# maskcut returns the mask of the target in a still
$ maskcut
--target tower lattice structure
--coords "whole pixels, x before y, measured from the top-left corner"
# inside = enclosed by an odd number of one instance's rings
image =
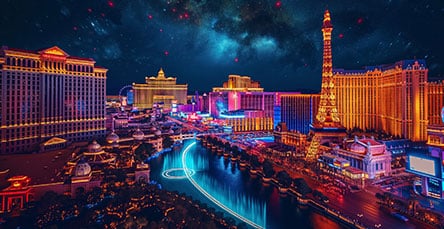
[[[329,10],[325,10],[322,29],[324,46],[323,51],[322,80],[320,102],[317,115],[314,121],[310,126],[314,134],[306,156],[307,161],[314,161],[318,152],[322,141],[327,137],[329,138],[334,137],[341,137],[345,136],[345,131],[340,122],[338,111],[336,104],[335,88],[335,84],[333,76],[332,65],[331,36],[333,28],[331,22]]]

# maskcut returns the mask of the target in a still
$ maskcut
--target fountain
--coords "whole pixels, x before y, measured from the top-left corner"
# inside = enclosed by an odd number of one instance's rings
[[[238,219],[250,225],[255,228],[265,228],[266,222],[266,204],[250,196],[248,196],[244,193],[237,192],[231,189],[228,184],[219,181],[206,175],[205,171],[208,167],[208,158],[201,159],[203,155],[189,153],[192,148],[196,145],[195,141],[187,143],[182,153],[182,167],[185,175],[195,188],[211,201]],[[193,177],[193,171],[200,171],[200,173],[196,172]]]

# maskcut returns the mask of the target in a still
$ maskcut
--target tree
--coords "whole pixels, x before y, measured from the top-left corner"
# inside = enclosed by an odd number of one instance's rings
[[[277,178],[278,180],[280,185],[285,188],[288,188],[290,186],[291,182],[291,178],[289,174],[284,170],[283,170],[279,172],[278,171]]]
[[[136,148],[134,153],[137,160],[142,162],[146,160],[151,155],[154,150],[154,148],[152,144],[150,143],[144,143],[146,142],[142,143]]]
[[[174,144],[174,141],[169,137],[171,136],[164,136],[162,142],[162,146],[164,149],[169,148]]]
[[[257,169],[260,165],[260,163],[257,156],[255,155],[254,155],[250,157],[251,161],[252,162],[250,162],[253,169]]]
[[[265,177],[269,178],[273,176],[275,173],[275,172],[273,168],[272,162],[268,159],[266,159],[263,164],[262,166],[263,168],[263,172],[265,176]]]

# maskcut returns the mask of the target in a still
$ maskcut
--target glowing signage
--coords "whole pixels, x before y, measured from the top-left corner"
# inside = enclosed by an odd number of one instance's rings
[[[409,155],[409,164],[410,170],[422,173],[433,176],[436,176],[435,171],[435,161],[431,159],[428,159],[415,156]]]
[[[444,122],[444,107],[442,107],[441,112],[441,117],[443,124]]]

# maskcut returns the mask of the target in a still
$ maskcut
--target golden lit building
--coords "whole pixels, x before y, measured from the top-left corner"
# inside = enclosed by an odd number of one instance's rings
[[[233,75],[229,75],[229,77],[228,81],[223,83],[223,87],[213,87],[213,92],[225,92],[229,91],[238,92],[262,92],[265,90],[264,89],[260,87],[260,83],[256,81],[250,80],[252,79],[248,76]]]
[[[165,77],[165,74],[161,67],[158,73],[156,78],[155,76],[145,77],[146,84],[133,83],[134,97],[134,106],[140,109],[151,108],[153,107],[153,104],[160,103],[164,103],[163,108],[168,110],[171,109],[172,104],[173,100],[176,100],[178,104],[186,104],[187,100],[187,92],[188,88],[187,84],[177,84],[175,77]]]
[[[0,51],[0,88],[1,93],[0,100],[0,120],[1,126],[0,130],[1,142],[0,153],[34,152],[39,150],[39,144],[53,137],[63,138],[69,141],[82,141],[105,136],[105,111],[106,77],[107,69],[96,66],[94,59],[74,57],[69,55],[58,47],[54,46],[40,51],[31,51],[2,47]]]
[[[273,123],[274,119],[274,111],[276,100],[276,93],[272,92],[263,92],[263,88],[260,88],[259,83],[246,76],[230,75],[228,81],[223,83],[223,87],[214,87],[212,92],[209,93],[209,114],[216,118],[224,119],[226,124],[232,126],[234,132],[245,131],[271,131],[274,127]]]
[[[281,100],[281,122],[285,123],[289,130],[299,131],[299,132],[304,134],[308,134],[310,129],[309,124],[313,122],[319,107],[320,98],[320,94],[284,94],[280,96]]]
[[[444,81],[440,81],[436,82],[429,82],[428,85],[428,117],[429,125],[435,125],[440,124],[443,122],[441,116],[442,109],[444,106]]]
[[[363,70],[350,70],[336,69],[334,72],[336,87],[337,102],[339,114],[342,125],[347,128],[358,127],[362,129],[366,129],[383,130],[391,134],[410,139],[413,141],[423,141],[427,140],[428,106],[428,96],[427,83],[428,71],[424,60],[403,60],[390,65],[385,65],[373,67],[368,67]]]

